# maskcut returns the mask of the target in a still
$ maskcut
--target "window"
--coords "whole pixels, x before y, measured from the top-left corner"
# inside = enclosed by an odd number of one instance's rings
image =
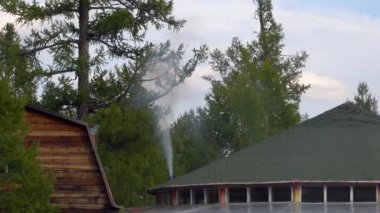
[[[272,187],[272,201],[275,202],[287,202],[291,201],[291,187],[289,186],[283,186],[279,187]]]
[[[302,186],[302,202],[319,203],[325,202],[324,201],[324,187],[322,186]]]
[[[194,203],[195,204],[204,204],[204,192],[203,188],[199,188],[197,189],[193,189]]]
[[[158,204],[159,205],[166,206],[170,205],[170,193],[159,193],[161,194],[157,194],[158,198],[157,202],[158,201],[157,205]]]
[[[376,202],[376,187],[374,186],[354,186],[353,191],[354,189],[354,202]]]
[[[247,189],[245,188],[229,188],[229,202],[232,203],[243,203],[247,202]]]
[[[178,203],[180,205],[186,205],[190,204],[190,189],[183,189],[178,191],[179,196]]]
[[[337,187],[328,187],[327,190],[327,201],[330,202],[350,202],[350,187],[348,186],[341,186]]]
[[[209,204],[219,203],[219,193],[218,188],[208,188],[207,191],[208,198],[207,201]]]
[[[251,202],[268,202],[268,187],[258,186],[254,187],[252,187],[250,188]]]

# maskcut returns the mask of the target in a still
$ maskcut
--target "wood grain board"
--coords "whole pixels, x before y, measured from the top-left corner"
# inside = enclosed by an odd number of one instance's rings
[[[26,109],[24,116],[24,120],[27,125],[28,133],[25,139],[26,146],[29,146],[36,141],[39,153],[38,158],[42,167],[47,173],[52,174],[55,180],[55,189],[53,194],[50,199],[51,203],[60,207],[62,212],[104,212],[110,203],[97,160],[93,152],[90,139],[86,127],[73,122],[55,117],[55,116],[34,110]]]

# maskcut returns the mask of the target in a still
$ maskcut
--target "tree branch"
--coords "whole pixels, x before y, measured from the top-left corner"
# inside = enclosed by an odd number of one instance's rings
[[[78,44],[79,40],[75,39],[71,39],[69,40],[59,41],[52,44],[39,47],[25,51],[24,54],[28,55],[29,54],[33,54],[40,51],[54,47],[66,44],[74,43]]]

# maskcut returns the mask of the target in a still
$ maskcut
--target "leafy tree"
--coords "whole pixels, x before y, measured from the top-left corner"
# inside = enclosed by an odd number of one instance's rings
[[[29,212],[53,212],[56,210],[49,204],[49,199],[53,189],[52,179],[45,175],[36,158],[37,154],[37,149],[34,145],[30,148],[26,149],[24,144],[25,130],[22,120],[24,106],[23,98],[15,96],[21,90],[14,84],[15,80],[15,75],[8,75],[8,71],[3,69],[10,67],[0,61],[0,154],[0,212],[18,212],[22,211]],[[15,67],[17,70],[19,67]]]
[[[153,109],[149,108],[141,108],[137,109],[123,108],[117,105],[114,105],[100,110],[95,114],[89,117],[89,122],[100,125],[99,134],[98,150],[107,174],[108,179],[115,199],[118,204],[126,206],[141,206],[155,203],[154,199],[147,194],[147,189],[152,187],[167,180],[166,165],[163,155],[159,148],[158,137],[155,133],[156,125]]]
[[[206,77],[211,83],[213,89],[206,97],[208,115],[208,133],[212,141],[218,146],[221,153],[225,156],[248,145],[261,140],[267,136],[296,124],[300,122],[301,116],[298,111],[300,96],[310,87],[299,82],[304,64],[307,58],[307,54],[302,52],[292,56],[286,56],[282,55],[284,36],[281,25],[275,22],[272,12],[273,8],[270,0],[256,0],[257,9],[255,13],[260,25],[260,31],[257,39],[245,45],[237,38],[233,39],[231,46],[224,52],[217,49],[211,55],[211,66],[220,75],[221,79]]]
[[[210,162],[218,157],[218,153],[213,143],[207,140],[205,132],[204,133],[206,123],[205,122],[207,114],[204,109],[198,108],[196,111],[192,110],[184,114],[176,120],[171,129],[172,135],[172,140],[174,155],[174,174],[177,176],[187,173],[206,164]]]
[[[360,82],[357,89],[357,95],[354,96],[354,103],[363,109],[366,110],[370,111],[376,114],[378,114],[377,107],[377,99],[369,92],[369,88],[367,83],[365,82]]]
[[[41,27],[35,28],[25,41],[25,46],[30,47],[21,53],[26,54],[37,54],[43,51],[48,51],[52,56],[53,60],[40,75],[49,78],[53,76],[63,76],[58,83],[48,82],[46,86],[45,97],[50,99],[43,103],[47,108],[59,109],[70,114],[76,113],[80,119],[90,112],[106,107],[113,103],[131,102],[133,90],[143,84],[156,84],[155,90],[148,92],[149,98],[140,101],[139,105],[148,105],[158,98],[168,93],[171,89],[179,84],[194,71],[196,65],[204,59],[206,49],[203,45],[199,50],[194,50],[194,57],[181,67],[180,62],[184,54],[184,48],[182,44],[177,50],[171,50],[169,43],[157,46],[150,43],[144,43],[144,39],[148,26],[153,26],[158,30],[166,26],[170,29],[179,30],[184,24],[184,20],[178,20],[172,15],[173,1],[157,0],[138,1],[134,0],[69,0],[65,1],[57,0],[46,0],[43,4],[36,1],[18,0],[0,1],[0,9],[17,17],[17,21],[24,24],[31,24],[41,20]],[[114,71],[107,69],[107,60],[122,61],[122,65],[116,67]],[[59,97],[58,91],[69,86],[70,95]],[[107,82],[114,80],[120,84],[110,86]],[[0,57],[6,58],[8,56],[0,55]],[[71,83],[77,78],[77,83]],[[75,96],[74,101],[71,96]]]
[[[40,71],[38,64],[34,58],[25,56],[21,54],[23,50],[20,44],[20,39],[15,30],[14,26],[11,24],[6,24],[4,28],[0,32],[0,55],[5,55],[8,57],[5,59],[0,59],[0,68],[2,71],[2,78],[9,78],[10,82],[10,86],[12,91],[16,96],[21,97],[27,98],[31,102],[36,102],[36,96],[35,96],[37,88],[38,78],[35,78]]]

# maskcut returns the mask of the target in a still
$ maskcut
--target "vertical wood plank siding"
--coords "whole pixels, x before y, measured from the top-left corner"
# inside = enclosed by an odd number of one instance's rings
[[[38,142],[39,146],[39,159],[44,170],[54,176],[55,180],[55,190],[50,199],[51,203],[60,206],[62,212],[105,212],[110,203],[105,185],[102,178],[101,172],[91,145],[90,137],[85,126],[35,110],[26,108],[24,115],[24,119],[28,127],[28,133],[26,137],[26,144],[27,146],[34,142]]]

